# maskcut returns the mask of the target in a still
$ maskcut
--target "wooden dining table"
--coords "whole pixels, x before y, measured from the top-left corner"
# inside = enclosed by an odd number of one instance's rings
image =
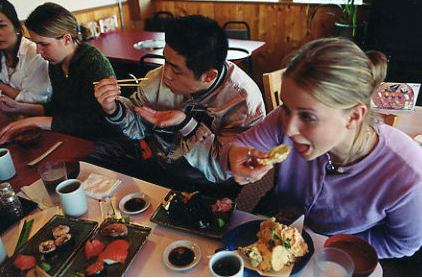
[[[101,51],[104,55],[112,61],[117,62],[131,64],[138,64],[142,56],[147,53],[158,54],[162,54],[163,49],[135,49],[133,44],[147,40],[159,40],[164,41],[165,35],[163,32],[152,32],[124,29],[126,30],[117,30],[103,34],[97,38],[87,41]],[[246,50],[249,54],[250,57],[261,51],[266,46],[266,42],[261,41],[243,40],[233,39],[229,39],[229,48],[242,49]],[[238,51],[229,51],[228,56],[228,60],[236,60],[236,62],[243,59],[237,59],[238,55],[243,55]],[[246,59],[248,56],[244,56]]]
[[[23,186],[27,186],[38,180],[40,177],[36,165],[32,167],[27,166],[28,163],[38,157],[45,152],[57,142],[61,141],[62,145],[45,158],[42,162],[52,160],[71,159],[80,160],[86,157],[94,151],[94,144],[92,141],[79,138],[70,135],[49,131],[42,131],[40,141],[35,145],[29,147],[25,147],[13,142],[7,144],[0,147],[9,149],[16,171],[15,177],[5,181],[0,181],[10,183],[15,191],[19,191]],[[0,112],[0,129],[16,119],[14,115]]]
[[[127,269],[124,276],[135,277],[167,277],[171,276],[190,277],[200,277],[209,276],[208,260],[219,249],[224,247],[223,240],[211,238],[184,230],[153,223],[150,219],[169,192],[167,188],[156,185],[119,173],[81,161],[81,170],[78,178],[82,181],[86,180],[90,174],[102,175],[114,179],[121,180],[121,184],[114,192],[112,201],[117,209],[119,201],[128,194],[138,192],[146,194],[150,197],[150,205],[144,212],[134,215],[130,215],[130,222],[146,227],[150,227],[151,231],[146,242]],[[197,266],[185,271],[170,270],[163,261],[163,253],[169,244],[179,240],[188,240],[197,244],[201,251],[201,257]],[[322,248],[327,237],[316,233],[305,227],[312,240],[315,251],[309,260],[295,276],[303,276],[308,277],[314,275],[314,257],[316,252]],[[33,235],[56,214],[62,212],[57,206],[43,211],[38,210],[26,218],[27,220],[34,219],[34,224],[31,233]],[[262,220],[266,217],[251,214],[235,209],[230,219],[227,232],[229,232],[235,228],[250,221]],[[95,221],[101,223],[104,219],[100,203],[95,199],[88,197],[88,212],[77,218]],[[5,232],[2,237],[7,253],[11,256],[19,236],[19,232],[24,222],[19,223]],[[371,276],[380,277],[383,272],[379,263]],[[34,186],[42,181],[35,181]],[[127,216],[123,212],[122,217]]]

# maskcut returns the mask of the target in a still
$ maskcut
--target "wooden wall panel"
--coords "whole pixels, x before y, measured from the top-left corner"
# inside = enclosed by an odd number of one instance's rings
[[[248,22],[251,28],[251,40],[265,41],[267,44],[263,51],[253,56],[253,78],[262,89],[262,74],[279,69],[283,66],[283,62],[290,53],[305,43],[315,38],[330,36],[333,32],[334,17],[322,13],[309,25],[309,18],[316,5],[311,5],[308,15],[306,11],[308,4],[294,4],[290,2],[271,3],[200,1],[172,0],[139,0],[141,7],[141,20],[131,20],[129,6],[125,2],[123,6],[125,27],[129,29],[140,30],[144,29],[144,20],[158,11],[169,11],[178,16],[183,16],[191,14],[200,14],[215,19],[220,25],[229,20],[240,20]],[[74,12],[79,22],[84,23],[117,14],[120,26],[120,17],[117,4],[108,6]],[[360,7],[359,20],[363,21],[369,13],[369,6]]]
[[[117,3],[116,5],[111,5],[73,12],[79,23],[86,23],[92,21],[97,21],[100,19],[114,15],[117,15],[120,30],[121,26],[120,15]],[[139,30],[143,30],[143,20],[131,20],[130,14],[129,7],[127,3],[122,3],[123,11],[123,15],[125,26],[125,28]]]

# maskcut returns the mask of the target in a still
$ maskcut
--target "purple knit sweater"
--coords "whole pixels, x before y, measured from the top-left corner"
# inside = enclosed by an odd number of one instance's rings
[[[279,202],[279,210],[292,212],[296,214],[305,214],[306,220],[306,225],[316,232],[328,236],[341,233],[352,234],[362,237],[370,243],[377,251],[379,258],[385,258],[411,256],[422,244],[422,149],[410,137],[398,130],[380,123],[379,130],[379,141],[376,147],[367,157],[355,164],[343,168],[344,174],[327,174],[326,167],[328,161],[327,156],[323,155],[311,161],[304,160],[293,149],[286,160],[280,164],[276,192]],[[226,144],[220,153],[220,163],[228,173],[227,155],[229,147],[234,144],[248,146],[267,151],[273,147],[282,143],[293,147],[292,141],[283,133],[282,110],[278,108],[268,115],[264,120],[229,144]]]

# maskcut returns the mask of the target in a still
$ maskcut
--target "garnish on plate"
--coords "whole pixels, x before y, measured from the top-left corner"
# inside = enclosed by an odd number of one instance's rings
[[[26,243],[28,239],[33,225],[34,219],[32,219],[28,221],[24,220],[24,222],[19,238],[15,248],[14,253],[15,253]]]

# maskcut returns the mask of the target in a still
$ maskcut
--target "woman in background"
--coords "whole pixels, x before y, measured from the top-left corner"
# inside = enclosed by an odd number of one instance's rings
[[[0,143],[5,142],[13,135],[14,131],[26,126],[35,125],[43,129],[55,131],[89,139],[105,138],[119,134],[104,118],[101,107],[95,99],[93,82],[106,78],[115,74],[107,58],[91,45],[87,43],[78,41],[77,22],[73,14],[61,6],[53,3],[45,3],[34,10],[29,16],[25,23],[32,40],[37,46],[37,51],[43,58],[49,62],[49,75],[53,91],[50,101],[43,105],[30,104],[17,102],[8,98],[0,98],[0,107],[3,111],[35,116],[11,123],[0,131]]]
[[[0,0],[0,89],[4,95],[21,102],[36,103],[46,103],[51,95],[51,88],[48,76],[48,63],[40,55],[36,53],[36,45],[32,42],[22,36],[22,29],[14,7],[8,0]]]
[[[282,105],[269,114],[265,119],[224,147],[220,153],[220,162],[226,170],[230,169],[237,183],[244,184],[257,181],[272,167],[259,165],[256,158],[263,158],[270,149],[280,144],[291,146],[293,150],[278,167],[278,183],[274,186],[278,212],[298,216],[304,213],[306,225],[316,232],[328,236],[341,233],[358,235],[370,243],[377,251],[379,258],[398,258],[412,255],[422,246],[422,150],[409,136],[390,126],[374,121],[369,109],[371,97],[386,76],[386,57],[380,52],[365,53],[349,39],[318,39],[305,45],[293,56],[282,77]]]

